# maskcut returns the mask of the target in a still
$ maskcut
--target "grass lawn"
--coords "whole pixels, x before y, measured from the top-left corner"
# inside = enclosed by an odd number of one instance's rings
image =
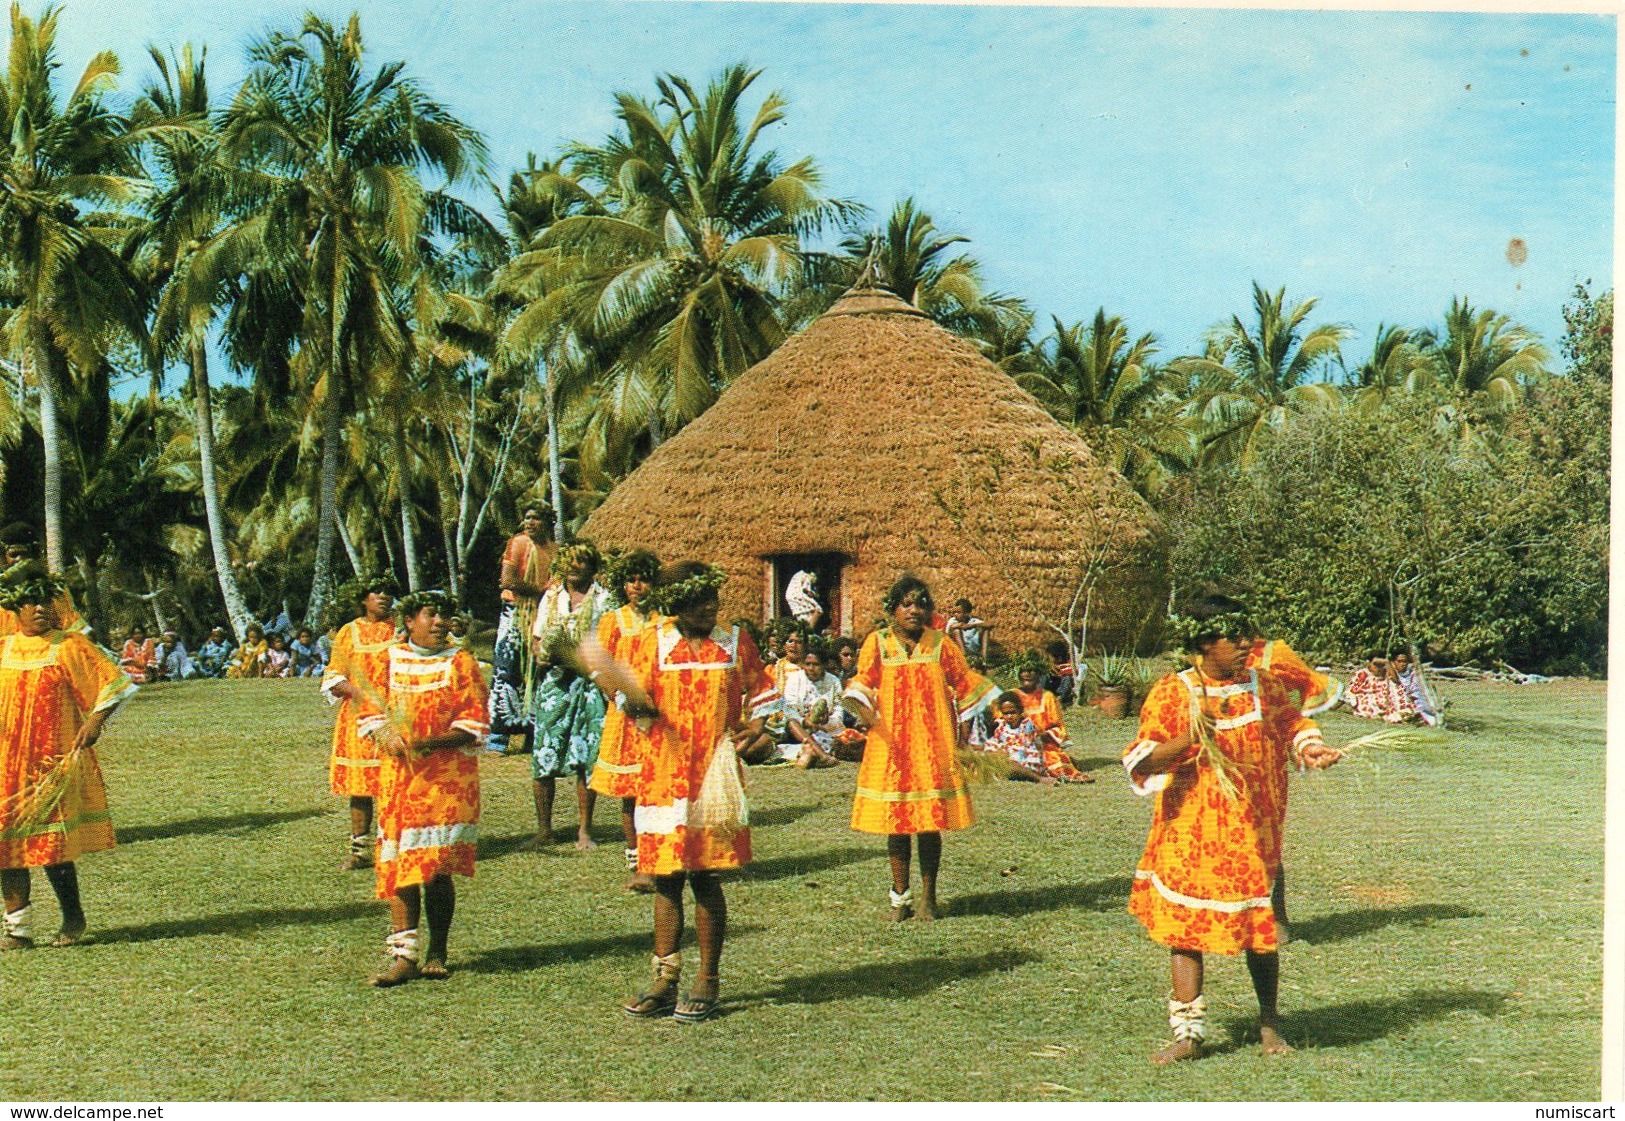
[[[614,806],[600,805],[597,852],[518,853],[532,824],[526,759],[486,758],[480,876],[460,884],[449,981],[375,992],[360,981],[380,964],[386,916],[368,873],[338,873],[348,819],[325,781],[330,714],[309,682],[195,682],[145,689],[112,724],[100,750],[121,845],[80,863],[94,943],[3,955],[0,976],[13,1026],[0,1050],[0,1097],[26,1100],[347,1099],[1593,1099],[1599,1091],[1603,872],[1604,684],[1449,687],[1456,742],[1295,778],[1285,857],[1297,942],[1284,948],[1282,1005],[1295,1055],[1265,1061],[1247,1035],[1252,997],[1240,959],[1210,957],[1207,981],[1218,1052],[1198,1063],[1154,1071],[1145,1058],[1166,1036],[1167,958],[1123,909],[1151,807],[1130,793],[1115,760],[1134,727],[1086,712],[1071,716],[1081,756],[1101,780],[1093,787],[986,786],[975,791],[981,824],[946,839],[944,922],[882,925],[888,876],[882,841],[847,830],[854,766],[808,775],[786,768],[754,772],[756,863],[728,883],[732,929],[722,972],[728,1015],[701,1026],[629,1021],[617,1008],[648,972],[651,903],[619,891],[624,874]],[[37,928],[54,930],[55,901],[36,875]],[[1372,726],[1336,715],[1323,721],[1334,744]]]

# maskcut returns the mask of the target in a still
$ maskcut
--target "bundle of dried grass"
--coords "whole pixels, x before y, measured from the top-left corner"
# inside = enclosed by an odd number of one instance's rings
[[[1420,726],[1396,726],[1384,728],[1346,742],[1339,747],[1345,756],[1370,750],[1399,751],[1414,750],[1450,742],[1452,738],[1446,731]]]
[[[35,835],[57,820],[71,793],[77,789],[86,776],[90,761],[90,752],[75,746],[49,763],[35,780],[0,802],[0,839],[18,839]]]
[[[1013,772],[1012,764],[1004,752],[991,752],[972,749],[957,749],[956,760],[966,780],[974,784],[983,785],[1008,779]]]

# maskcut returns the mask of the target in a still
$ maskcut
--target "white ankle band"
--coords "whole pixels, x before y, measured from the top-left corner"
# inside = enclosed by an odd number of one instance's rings
[[[393,932],[386,939],[387,952],[394,957],[417,961],[419,946],[417,929]]]
[[[1205,1039],[1205,1018],[1207,1007],[1205,995],[1199,994],[1193,1001],[1182,1003],[1170,997],[1168,1001],[1169,1023],[1176,1041],[1185,1042],[1202,1043]]]
[[[896,890],[889,890],[890,904],[894,907],[903,907],[912,905],[913,900],[912,887],[899,894]]]
[[[628,868],[631,872],[636,872],[638,867],[638,850],[634,847],[629,847],[624,849],[624,854]]]
[[[31,905],[26,905],[14,911],[6,912],[4,916],[4,933],[8,936],[19,939],[32,940],[32,934],[31,917],[32,909]]]

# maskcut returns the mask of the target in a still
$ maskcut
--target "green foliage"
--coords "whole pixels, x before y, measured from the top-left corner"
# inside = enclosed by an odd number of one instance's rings
[[[1311,651],[1348,655],[1406,636],[1431,649],[1436,657],[1540,668],[1565,655],[1576,655],[1600,670],[1604,651],[1607,590],[1607,398],[1569,382],[1540,390],[1532,407],[1496,430],[1492,441],[1440,440],[1430,406],[1423,400],[1395,400],[1379,415],[1328,414],[1260,441],[1250,464],[1203,473],[1169,502],[1177,588],[1215,581],[1243,584],[1260,627]]]

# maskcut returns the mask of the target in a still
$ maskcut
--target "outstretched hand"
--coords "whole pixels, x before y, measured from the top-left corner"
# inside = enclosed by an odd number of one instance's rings
[[[1305,745],[1300,753],[1300,758],[1304,766],[1310,769],[1325,769],[1336,763],[1344,757],[1344,752],[1340,749],[1334,748],[1322,743],[1311,743]]]

